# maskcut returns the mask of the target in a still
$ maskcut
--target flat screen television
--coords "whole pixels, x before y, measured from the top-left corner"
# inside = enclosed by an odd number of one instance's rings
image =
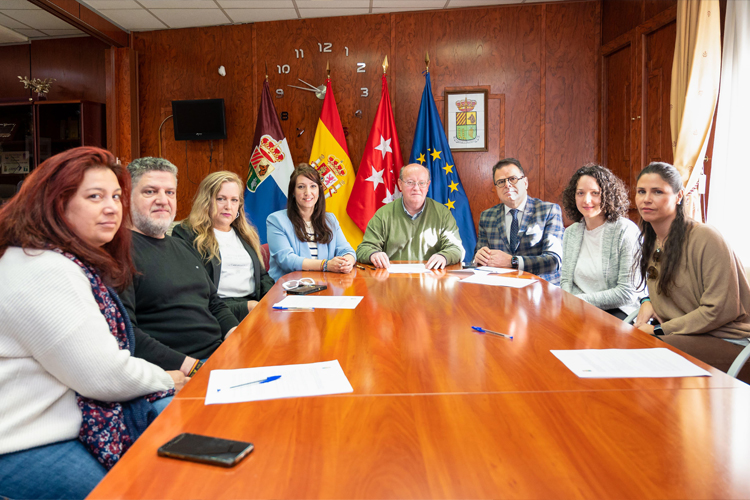
[[[180,100],[172,101],[175,140],[215,140],[227,138],[224,99],[202,99],[200,100]]]

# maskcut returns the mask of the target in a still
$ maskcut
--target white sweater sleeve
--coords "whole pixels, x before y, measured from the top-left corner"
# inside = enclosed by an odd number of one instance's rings
[[[84,396],[103,401],[125,401],[157,391],[173,388],[173,380],[164,370],[141,359],[131,357],[128,350],[120,350],[93,296],[90,284],[80,267],[65,257],[50,251],[44,251],[33,256],[19,254],[20,250],[4,257],[20,261],[4,275],[13,293],[6,296],[0,306],[0,317],[4,323],[2,328],[9,351],[18,350],[18,356],[31,356],[48,372],[62,383]]]

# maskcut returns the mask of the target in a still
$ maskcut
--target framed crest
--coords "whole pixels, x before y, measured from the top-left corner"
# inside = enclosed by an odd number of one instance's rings
[[[451,151],[482,152],[488,151],[488,89],[478,87],[472,88],[465,88],[448,90],[444,92],[444,127]]]

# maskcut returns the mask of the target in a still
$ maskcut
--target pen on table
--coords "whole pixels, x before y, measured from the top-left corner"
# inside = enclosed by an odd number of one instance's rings
[[[361,270],[366,270],[367,268],[359,264],[356,264],[356,267]]]
[[[499,336],[512,340],[514,336],[494,331],[475,326],[472,326],[472,329],[478,332],[485,333],[487,333]]]
[[[282,377],[280,376],[282,375],[277,375],[273,376],[270,376],[264,379],[254,381],[237,385],[233,386],[230,387],[230,389],[243,386],[254,384],[263,384],[277,380]]]
[[[312,308],[296,307],[291,307],[273,306],[274,311],[275,310],[280,310],[293,312],[298,311],[313,311],[316,309]]]

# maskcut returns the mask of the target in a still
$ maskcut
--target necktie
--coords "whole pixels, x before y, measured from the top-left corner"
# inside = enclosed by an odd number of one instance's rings
[[[512,219],[510,230],[510,234],[509,239],[511,254],[514,255],[518,247],[519,243],[518,234],[519,228],[517,215],[519,211],[516,209],[511,209],[510,212]]]

